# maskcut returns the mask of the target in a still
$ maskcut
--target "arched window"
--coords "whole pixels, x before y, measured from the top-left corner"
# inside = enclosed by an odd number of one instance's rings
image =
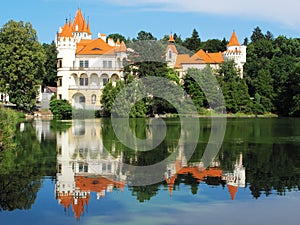
[[[169,58],[171,61],[172,57],[172,52],[170,48],[169,53]]]

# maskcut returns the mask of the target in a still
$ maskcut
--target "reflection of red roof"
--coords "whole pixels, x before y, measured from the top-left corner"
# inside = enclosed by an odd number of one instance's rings
[[[189,173],[200,182],[205,178],[208,177],[221,177],[222,175],[222,170],[219,169],[214,167],[210,167],[209,169],[202,169],[196,166],[194,167],[184,167],[180,169],[177,173],[178,174],[187,174]]]
[[[58,196],[58,199],[60,199],[60,204],[64,205],[65,210],[66,208],[70,209],[70,206],[72,206],[73,212],[76,218],[79,219],[84,211],[84,205],[88,206],[88,202],[90,198],[90,197],[89,193],[86,198],[78,198],[77,200],[77,204],[75,204],[74,199],[74,197],[70,194],[66,196],[62,195],[63,196]]]
[[[123,190],[125,186],[125,182],[119,181],[115,181],[111,179],[104,177],[99,176],[95,177],[76,176],[75,179],[76,189],[79,189],[80,192],[101,192],[107,190],[108,186],[112,185],[117,188],[119,188]],[[86,198],[83,198],[79,196],[76,200],[77,200],[77,204],[75,204],[75,195],[74,197],[72,193],[67,195],[58,195],[57,199],[58,198],[65,209],[70,207],[72,204],[73,211],[76,218],[79,219],[84,211],[85,206],[87,206],[90,198],[90,194],[87,194]]]
[[[75,179],[76,187],[80,189],[81,191],[94,192],[100,192],[107,189],[108,186],[112,185],[115,187],[119,188],[124,189],[125,185],[125,182],[120,181],[115,181],[112,179],[107,178],[103,177],[90,177],[80,176],[76,176]]]
[[[227,185],[230,195],[231,195],[231,199],[234,200],[235,198],[235,196],[238,190],[238,187],[237,186]]]
[[[168,187],[171,197],[172,195],[173,186],[177,177],[177,174],[190,174],[200,182],[203,180],[207,177],[222,177],[222,172],[224,172],[220,169],[215,167],[210,167],[209,169],[199,168],[198,166],[190,167],[180,167],[180,161],[176,161],[175,166],[177,172],[169,179],[166,179],[166,183],[168,184]]]

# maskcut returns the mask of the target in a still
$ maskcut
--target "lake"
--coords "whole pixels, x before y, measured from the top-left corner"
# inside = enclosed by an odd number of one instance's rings
[[[113,124],[110,119],[93,119],[66,121],[36,120],[26,122],[19,125],[13,141],[18,146],[14,152],[0,152],[0,224],[12,225],[111,224],[245,224],[299,224],[300,191],[300,119],[294,118],[227,118],[225,136],[210,137],[221,129],[213,126],[212,120],[208,118],[196,119],[200,124],[195,123],[195,117],[182,123],[179,119],[166,119],[157,123],[155,119],[130,119],[127,124],[122,121]]]

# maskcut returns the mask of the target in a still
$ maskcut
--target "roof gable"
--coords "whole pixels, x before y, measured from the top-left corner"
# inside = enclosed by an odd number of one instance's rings
[[[107,43],[100,38],[92,40],[82,40],[77,44],[76,53],[78,55],[97,55],[110,54],[114,53],[114,47],[109,46]]]

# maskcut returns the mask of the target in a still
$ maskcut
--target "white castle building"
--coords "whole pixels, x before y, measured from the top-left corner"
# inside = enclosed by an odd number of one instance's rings
[[[233,31],[232,35],[228,44],[227,45],[227,50],[223,52],[211,53],[206,52],[201,49],[193,55],[191,56],[188,54],[180,54],[177,50],[175,45],[175,41],[172,34],[170,35],[169,44],[166,50],[166,54],[165,58],[168,64],[168,66],[177,70],[180,78],[182,78],[187,70],[187,69],[192,68],[203,69],[209,64],[212,69],[219,69],[220,65],[225,61],[233,60],[235,62],[236,68],[239,72],[242,79],[243,77],[243,67],[246,62],[246,46],[240,45],[235,31]]]
[[[101,90],[108,81],[114,82],[119,79],[123,79],[123,61],[126,57],[126,46],[124,42],[120,43],[119,41],[115,42],[111,39],[107,39],[105,34],[98,34],[98,38],[92,40],[92,34],[90,30],[90,24],[86,22],[80,9],[78,9],[73,21],[66,21],[65,25],[58,30],[57,37],[57,64],[58,68],[57,75],[58,79],[57,86],[58,86],[57,93],[58,99],[65,99],[69,101],[74,108],[95,109],[100,109],[100,104]]]
[[[57,75],[58,79],[57,84],[57,95],[58,99],[65,99],[71,104],[73,108],[97,110],[101,108],[100,102],[102,91],[106,83],[110,81],[114,83],[117,79],[123,79],[123,63],[127,58],[127,49],[125,43],[120,41],[114,42],[113,39],[107,38],[105,34],[98,34],[97,39],[92,39],[92,34],[90,30],[90,24],[84,18],[80,9],[78,9],[73,21],[67,20],[64,26],[60,28],[57,34]],[[177,70],[180,78],[184,75],[188,68],[193,68],[204,69],[208,63],[214,69],[218,69],[221,63],[227,60],[233,60],[243,79],[243,67],[246,61],[246,46],[240,45],[236,34],[234,31],[227,46],[227,51],[215,53],[210,53],[200,50],[193,55],[178,53],[173,36],[171,34],[165,57],[168,66]]]

